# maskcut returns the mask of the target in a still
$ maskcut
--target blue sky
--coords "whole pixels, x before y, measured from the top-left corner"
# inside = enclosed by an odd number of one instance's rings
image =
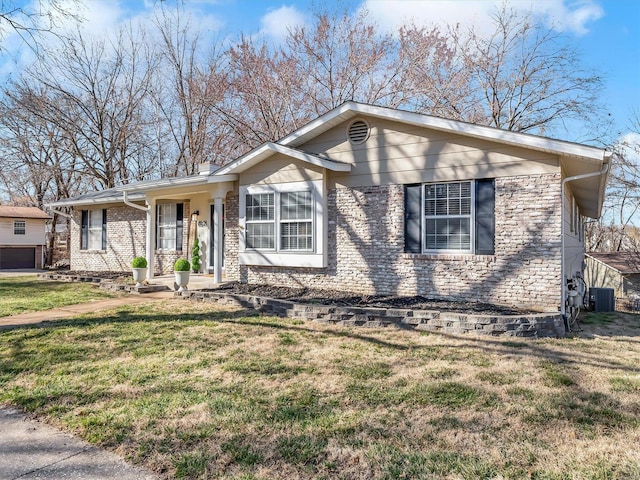
[[[510,0],[510,4],[515,8],[533,12],[542,21],[551,23],[568,35],[582,54],[587,67],[596,67],[605,77],[604,100],[614,121],[616,134],[623,135],[628,130],[634,110],[640,114],[640,0]],[[234,37],[240,32],[251,35],[259,34],[277,43],[289,27],[309,21],[309,13],[313,0],[185,0],[186,7],[205,28],[215,34]],[[481,28],[488,23],[488,13],[502,2],[497,0],[343,0],[338,4],[355,13],[360,8],[367,8],[382,31],[392,31],[399,25],[411,20],[417,23],[458,23],[465,25],[472,23]],[[157,0],[84,0],[85,8],[82,14],[86,18],[85,25],[88,30],[109,30],[132,18],[144,18],[150,15]],[[165,0],[169,5],[176,0]]]

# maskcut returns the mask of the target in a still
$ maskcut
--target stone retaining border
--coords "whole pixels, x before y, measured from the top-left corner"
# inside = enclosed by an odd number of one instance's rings
[[[301,303],[285,300],[257,296],[186,290],[182,292],[176,292],[175,296],[194,301],[216,303],[222,305],[238,306],[252,309],[264,314],[348,326],[381,327],[391,327],[459,334],[464,333],[482,335],[520,337],[565,337],[564,322],[560,313],[547,313],[524,315],[480,315],[438,311],[434,310],[420,310],[389,308],[347,307]]]
[[[520,337],[564,337],[566,333],[563,319],[559,312],[524,315],[480,315],[432,310],[418,310],[393,308],[345,307],[315,304],[308,304],[251,295],[233,294],[188,290],[181,292],[174,292],[174,296],[188,300],[249,308],[264,314],[345,326],[390,327],[459,334],[464,333],[482,335]],[[48,273],[39,273],[38,278],[54,280],[97,283],[101,288],[113,291],[125,291],[131,293],[147,293],[152,291],[169,290],[165,286],[152,285],[139,288],[134,286],[117,283],[109,279],[79,275],[71,275]]]
[[[137,287],[132,284],[125,284],[113,281],[113,280],[104,278],[81,275],[75,275],[52,273],[38,273],[37,278],[49,280],[53,280],[67,282],[85,282],[98,284],[101,289],[114,292],[126,292],[134,294],[139,294],[171,290],[167,287],[162,285],[145,285],[141,287]]]

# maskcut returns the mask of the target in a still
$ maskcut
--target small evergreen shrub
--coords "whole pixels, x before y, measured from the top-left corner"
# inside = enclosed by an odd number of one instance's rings
[[[136,257],[132,260],[131,264],[132,268],[147,268],[147,262],[146,258],[142,257]]]
[[[175,261],[174,266],[174,271],[189,271],[191,267],[189,260],[183,259],[182,258]]]
[[[200,271],[201,264],[200,255],[200,251],[198,238],[197,237],[194,239],[194,243],[192,251],[192,257],[191,262],[192,270],[195,274],[196,273]]]

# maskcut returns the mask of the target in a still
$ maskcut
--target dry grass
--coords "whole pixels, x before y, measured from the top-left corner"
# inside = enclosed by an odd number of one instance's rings
[[[170,477],[189,478],[297,479],[302,478],[386,479],[405,478],[502,478],[591,479],[640,478],[640,317],[631,315],[585,317],[583,336],[571,339],[517,340],[427,334],[389,329],[344,328],[252,315],[248,312],[223,310],[207,305],[173,301],[161,304],[131,307],[37,329],[23,329],[0,333],[0,400],[26,409]]]

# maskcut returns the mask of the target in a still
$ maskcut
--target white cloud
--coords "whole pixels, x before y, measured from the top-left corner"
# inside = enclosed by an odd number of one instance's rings
[[[490,14],[502,5],[502,0],[394,0],[365,0],[360,7],[370,12],[374,20],[386,31],[396,31],[399,26],[412,22],[418,25],[454,25],[469,26],[473,24],[482,31],[490,26]],[[590,23],[596,21],[604,15],[604,10],[593,0],[580,0],[576,2],[568,2],[564,0],[511,0],[508,5],[519,11],[532,13],[559,31],[564,31],[579,35],[587,34]]]
[[[305,17],[303,13],[297,10],[295,6],[288,6],[284,5],[279,8],[268,12],[260,19],[261,29],[260,33],[276,42],[281,42],[290,30],[294,27],[305,24]]]

